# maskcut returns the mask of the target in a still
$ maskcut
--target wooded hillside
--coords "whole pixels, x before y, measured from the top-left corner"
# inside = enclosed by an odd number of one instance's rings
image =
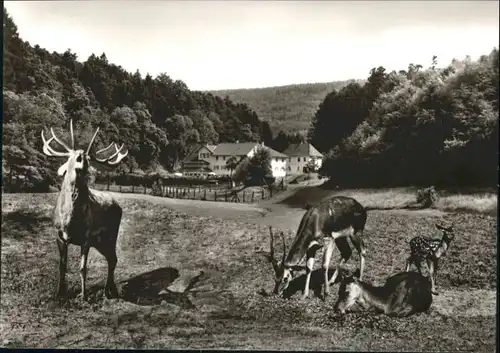
[[[118,168],[129,171],[134,169],[151,170],[164,168],[171,170],[178,166],[189,146],[195,143],[210,143],[242,141],[263,141],[269,144],[272,138],[269,125],[258,118],[257,114],[245,104],[235,102],[207,93],[192,91],[181,81],[175,81],[163,73],[154,78],[148,74],[144,76],[138,71],[131,73],[108,61],[105,54],[92,55],[82,63],[70,49],[63,53],[49,52],[20,38],[16,24],[4,7],[4,56],[3,77],[4,81],[3,160],[3,170],[26,175],[35,181],[52,179],[55,166],[61,161],[46,158],[42,153],[40,133],[42,129],[52,127],[61,136],[68,137],[69,118],[73,119],[77,142],[84,147],[90,140],[91,134],[98,125],[101,130],[96,139],[96,148],[101,148],[113,141],[126,144],[130,154]]]
[[[339,81],[323,83],[298,84],[283,86],[248,89],[223,90],[211,91],[214,95],[218,95],[223,97],[228,96],[232,101],[246,104],[258,114],[258,116],[269,123],[275,136],[281,131],[287,133],[291,133],[305,131],[309,128],[313,116],[318,106],[331,91],[340,89],[351,82],[363,83],[362,80],[352,80],[348,81]]]
[[[427,185],[456,186],[460,185],[475,186],[495,186],[497,182],[498,147],[499,71],[499,52],[496,48],[476,61],[469,59],[454,61],[442,69],[437,69],[437,58],[433,57],[429,67],[425,69],[420,65],[410,64],[407,70],[388,72],[382,67],[374,68],[364,85],[353,83],[328,94],[317,110],[309,134],[309,139],[327,158],[322,172],[331,178],[332,183],[359,187],[366,186]]]

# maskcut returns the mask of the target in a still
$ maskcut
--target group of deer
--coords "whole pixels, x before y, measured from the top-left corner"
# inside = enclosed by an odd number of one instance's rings
[[[293,276],[293,271],[302,268],[301,263],[306,262],[306,277],[303,298],[307,298],[316,252],[324,246],[320,242],[325,241],[323,261],[324,277],[324,297],[329,296],[329,287],[338,277],[340,268],[351,256],[352,252],[348,239],[352,242],[360,257],[359,279],[352,276],[342,279],[339,290],[339,298],[335,306],[342,313],[357,302],[366,307],[372,306],[388,314],[408,315],[414,312],[427,310],[432,302],[432,294],[436,294],[434,273],[437,269],[438,259],[444,255],[453,237],[453,228],[435,224],[443,234],[442,240],[434,240],[422,237],[413,238],[410,242],[411,254],[407,261],[406,271],[389,277],[383,287],[375,287],[362,281],[364,270],[366,250],[363,233],[367,218],[367,210],[358,202],[350,197],[337,196],[322,202],[306,211],[300,223],[295,239],[287,254],[283,232],[283,258],[279,264],[274,257],[274,239],[272,229],[269,259],[276,273],[275,294],[282,295],[288,288]],[[87,263],[90,246],[95,248],[107,259],[108,269],[105,294],[108,298],[117,297],[118,293],[114,280],[114,273],[117,262],[116,245],[123,210],[110,194],[89,188],[90,161],[116,166],[128,153],[114,143],[91,154],[91,148],[99,130],[95,132],[86,150],[76,149],[72,121],[70,121],[71,148],[57,138],[51,127],[50,131],[52,135],[47,141],[42,130],[43,151],[47,156],[68,158],[58,170],[58,175],[63,178],[53,216],[53,222],[58,234],[57,243],[60,255],[58,297],[64,296],[66,291],[67,252],[69,244],[81,246],[80,276],[81,280],[81,298],[86,301],[86,285]],[[342,258],[331,279],[329,275],[329,265],[335,245],[339,250]],[[421,264],[424,260],[429,265],[430,281],[421,275]],[[49,145],[56,141],[66,151],[60,152]],[[412,262],[417,266],[419,273],[408,271]]]
[[[309,289],[316,253],[320,248],[324,247],[323,260],[323,297],[326,298],[330,292],[329,287],[337,278],[342,266],[352,255],[349,239],[360,256],[359,277],[351,276],[341,276],[339,290],[335,310],[343,314],[356,303],[366,309],[373,308],[388,315],[405,316],[429,310],[432,300],[432,294],[437,295],[435,277],[438,261],[446,252],[454,238],[454,233],[452,225],[435,224],[436,228],[443,233],[441,240],[418,236],[410,240],[410,255],[407,259],[405,271],[388,277],[384,285],[378,287],[362,281],[364,271],[366,250],[363,231],[367,220],[367,211],[359,202],[352,198],[343,196],[337,196],[321,202],[316,206],[308,208],[301,221],[290,249],[287,254],[284,234],[281,232],[283,244],[283,256],[279,264],[274,255],[274,235],[270,226],[270,252],[267,256],[275,272],[275,280],[274,295],[282,296],[288,290],[293,277],[293,271],[302,269],[301,264],[305,261],[306,276],[302,299],[308,298]],[[341,260],[331,277],[329,270],[330,259],[335,246],[340,250]],[[422,276],[422,263],[428,264],[429,278]],[[412,263],[416,265],[418,272],[409,272]],[[324,240],[324,245],[320,244]]]

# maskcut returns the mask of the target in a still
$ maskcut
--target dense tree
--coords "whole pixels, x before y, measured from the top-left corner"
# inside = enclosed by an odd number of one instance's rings
[[[125,143],[129,151],[129,156],[120,167],[128,171],[138,168],[149,170],[159,167],[175,169],[186,153],[188,146],[198,142],[205,143],[229,142],[237,140],[242,142],[271,140],[269,125],[263,122],[246,104],[238,103],[207,93],[190,91],[183,81],[171,79],[165,72],[154,78],[150,74],[143,75],[138,71],[130,73],[108,61],[105,53],[90,55],[85,62],[79,62],[77,56],[69,49],[62,53],[51,53],[38,46],[32,46],[20,38],[14,21],[4,8],[4,119],[8,132],[6,138],[9,142],[5,151],[13,156],[6,161],[8,167],[20,154],[34,153],[40,165],[47,165],[45,157],[40,154],[40,129],[54,125],[61,136],[66,137],[70,117],[75,122],[75,129],[82,129],[80,141],[88,141],[97,126],[102,129],[96,141],[96,147],[113,141]],[[22,131],[26,136],[26,142],[15,139]]]
[[[364,116],[354,114],[360,111],[351,108],[345,109],[349,96],[338,92],[332,92],[320,106],[310,131],[311,140],[328,156],[321,171],[337,183],[360,186],[424,184],[451,185],[495,185],[498,143],[498,52],[496,49],[474,62],[467,58],[462,61],[455,60],[445,69],[436,69],[436,56],[427,70],[420,65],[410,64],[407,70],[386,74],[380,69],[373,71],[366,84],[356,91],[350,91],[354,96],[359,93],[358,102],[366,98]],[[342,127],[342,120],[347,123],[350,128]],[[355,117],[357,124],[348,124]],[[336,129],[344,129],[343,136]]]
[[[272,182],[273,176],[271,166],[271,158],[270,151],[265,148],[258,148],[254,155],[249,159],[247,179],[246,180],[247,185],[260,185]]]

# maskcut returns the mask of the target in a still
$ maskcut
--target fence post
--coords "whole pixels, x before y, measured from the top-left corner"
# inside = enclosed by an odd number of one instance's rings
[[[217,201],[217,191],[215,191],[214,194],[214,201]]]
[[[270,197],[274,196],[273,195],[273,192],[272,185],[269,189],[270,193]]]
[[[120,194],[122,191],[122,186],[120,183],[119,188]]]
[[[132,185],[132,193],[135,193],[135,185]]]
[[[193,198],[196,198],[196,186],[193,190]]]
[[[145,184],[144,186],[144,194],[146,194],[146,193],[147,188]]]
[[[227,190],[225,193],[225,202],[227,202]]]
[[[208,190],[204,189],[204,198],[206,201],[206,195],[207,191]]]
[[[252,195],[251,201],[253,204],[254,200],[255,190],[254,192],[253,190]]]
[[[265,197],[264,193],[264,189],[262,189],[261,192],[261,199],[264,199],[264,195]]]
[[[107,182],[107,191],[111,190],[110,189],[110,176],[108,172],[107,177],[108,175]]]
[[[244,190],[243,194],[242,198],[243,198],[242,202],[245,203],[245,196],[246,192]]]

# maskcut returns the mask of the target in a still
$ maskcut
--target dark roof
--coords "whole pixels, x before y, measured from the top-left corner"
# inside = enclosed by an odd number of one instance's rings
[[[323,156],[312,144],[308,143],[303,143],[299,144],[293,144],[289,145],[289,147],[282,153],[288,156],[306,156],[319,157],[323,157]]]
[[[201,148],[205,147],[211,151],[213,154],[213,152],[217,146],[215,145],[211,145],[195,144],[197,145],[193,145],[190,149],[190,151],[183,160],[183,162],[191,161],[195,161],[198,160],[198,152],[199,152]]]
[[[219,156],[244,156],[248,154],[258,143],[254,142],[250,142],[246,143],[221,143],[216,147],[214,151],[214,155]]]
[[[198,144],[192,146],[186,156],[184,157],[183,162],[192,161],[194,161],[198,159],[198,151],[204,146],[202,145]]]
[[[272,157],[276,157],[287,158],[288,156],[273,149],[269,147],[265,146],[266,149],[270,152],[270,156]]]

